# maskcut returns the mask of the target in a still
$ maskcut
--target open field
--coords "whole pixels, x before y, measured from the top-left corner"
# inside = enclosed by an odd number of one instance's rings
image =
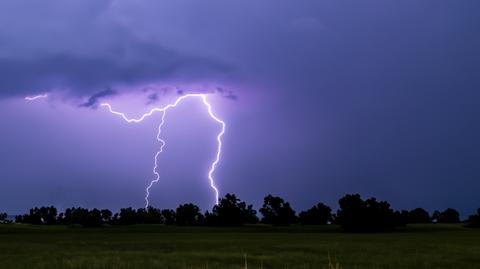
[[[330,255],[332,263],[338,262],[343,269],[356,268],[409,268],[480,268],[480,230],[467,229],[457,225],[413,225],[404,230],[393,233],[373,234],[347,234],[339,232],[335,226],[318,227],[293,226],[289,227],[254,226],[237,228],[171,227],[151,225],[139,226],[108,227],[91,229],[57,226],[13,225],[0,225],[0,268],[206,268],[245,268],[245,254],[248,268],[328,268]]]

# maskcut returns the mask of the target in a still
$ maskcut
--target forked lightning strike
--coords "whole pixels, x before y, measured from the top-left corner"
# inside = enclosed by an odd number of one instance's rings
[[[214,115],[211,104],[207,100],[206,94],[187,94],[178,98],[173,104],[169,104],[161,108],[154,108],[147,113],[136,119],[134,118],[128,118],[124,113],[115,111],[114,111],[109,103],[102,103],[101,106],[107,107],[111,113],[122,117],[127,123],[138,123],[142,121],[146,118],[153,115],[156,112],[162,112],[161,121],[158,128],[157,139],[161,143],[159,151],[155,154],[153,172],[155,177],[146,188],[145,202],[146,202],[145,208],[149,207],[149,201],[150,189],[153,185],[155,183],[159,181],[160,177],[159,173],[157,172],[158,164],[157,160],[160,153],[162,153],[166,142],[161,137],[161,131],[165,121],[165,116],[168,109],[176,107],[181,101],[187,98],[201,98],[207,109],[209,114],[212,119],[221,124],[221,131],[218,133],[217,138],[218,145],[215,159],[212,163],[208,175],[211,187],[215,193],[215,204],[218,204],[219,193],[215,183],[213,175],[215,171],[216,167],[219,162],[222,148],[222,137],[225,131],[225,123]]]

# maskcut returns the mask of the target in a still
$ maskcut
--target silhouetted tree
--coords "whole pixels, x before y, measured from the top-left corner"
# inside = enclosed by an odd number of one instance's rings
[[[397,226],[406,226],[407,223],[408,225],[409,215],[409,211],[405,210],[400,210],[402,211],[395,211],[394,214],[395,224],[396,222]]]
[[[353,195],[347,195],[340,199],[339,202],[340,208],[337,213],[337,221],[345,231],[352,232],[371,232],[388,231],[393,230],[396,225],[394,211],[390,208],[390,204],[384,200],[379,202],[374,198],[370,198],[365,201],[362,200],[359,194],[355,194]]]
[[[111,219],[110,223],[113,225],[119,225],[120,223],[120,218],[119,213],[114,213]]]
[[[121,208],[118,217],[118,224],[125,225],[131,225],[137,223],[138,223],[137,214],[136,210],[130,207],[128,208]]]
[[[263,207],[258,211],[263,215],[262,222],[264,223],[276,225],[287,225],[295,222],[296,218],[295,211],[291,207],[289,203],[284,201],[281,197],[275,197],[271,195],[267,195],[264,199]]]
[[[326,224],[330,221],[332,220],[332,209],[328,206],[322,203],[319,203],[306,211],[302,211],[299,215],[299,221],[301,224],[308,225],[322,225]]]
[[[156,208],[150,207],[148,207],[146,211],[146,215],[143,223],[150,224],[159,224],[164,223],[163,217],[161,213],[161,210]]]
[[[73,225],[77,224],[86,227],[97,227],[107,223],[114,224],[122,224],[124,225],[142,223],[163,223],[163,219],[160,210],[150,207],[147,209],[140,209],[136,210],[132,208],[123,208],[112,217],[112,212],[107,209],[100,210],[95,208],[91,210],[83,208],[68,208],[56,217],[57,213],[55,207],[43,207],[39,208],[32,208],[28,214],[19,216],[16,217],[16,222],[21,223],[44,224],[52,224],[57,223],[67,225]]]
[[[441,212],[437,210],[435,210],[432,215],[431,217],[431,221],[433,222],[437,222],[440,216]]]
[[[82,225],[85,227],[98,227],[103,225],[103,220],[102,216],[101,211],[95,208],[89,211],[88,210],[87,218],[83,221]]]
[[[168,209],[164,209],[160,211],[164,222],[167,225],[171,225],[176,223],[176,214],[174,210]]]
[[[20,223],[41,224],[55,224],[57,220],[57,210],[55,207],[51,206],[49,207],[39,207],[41,208],[36,207],[29,210],[29,214],[26,214],[21,216],[17,216],[16,218],[16,222]]]
[[[410,211],[409,210],[408,219],[408,223],[430,223],[431,221],[430,215],[429,214],[425,209],[421,208],[417,208]]]
[[[204,218],[200,211],[199,207],[191,203],[187,203],[189,204],[184,204],[179,206],[176,210],[176,223],[177,225],[186,226],[190,226],[203,224],[203,220]]]
[[[58,223],[66,225],[80,225],[86,227],[97,227],[101,226],[111,220],[111,213],[108,209],[99,210],[95,208],[91,210],[84,208],[75,208],[67,208],[64,213],[59,214],[57,221]]]
[[[77,207],[79,208],[75,208],[71,207],[73,208],[67,208],[64,213],[60,215],[59,222],[64,224],[67,225],[75,225],[73,224],[85,225],[85,223],[88,217],[88,209]]]
[[[477,214],[476,214],[469,216],[468,220],[467,221],[466,226],[472,228],[480,228],[480,208],[477,209]]]
[[[136,215],[137,215],[136,219],[136,223],[151,224],[159,224],[163,222],[162,216],[160,210],[152,207],[148,207],[147,209],[143,208],[138,209]]]
[[[40,208],[41,214],[42,217],[45,224],[54,224],[56,223],[57,215],[57,209],[53,206],[49,206],[51,207],[44,207]]]
[[[7,220],[8,215],[6,214],[8,213],[4,213],[0,212],[0,224],[3,223],[9,223],[11,222]]]
[[[25,214],[21,215],[16,215],[15,218],[15,223],[30,223],[27,221],[28,215],[29,214]]]
[[[102,221],[105,223],[111,223],[112,219],[112,213],[111,211],[107,209],[103,209],[102,211],[101,209],[101,213]]]
[[[218,204],[213,207],[212,213],[207,212],[205,215],[207,225],[232,226],[237,226],[245,224],[254,223],[258,222],[258,219],[252,205],[246,205],[246,203],[237,198],[234,194],[226,194],[225,197],[220,199]]]
[[[136,210],[135,213],[134,223],[139,224],[139,223],[143,224],[145,223],[147,218],[147,214],[148,214],[146,209],[144,208],[140,208]]]
[[[442,212],[438,211],[435,211],[432,216],[432,218],[435,222],[440,223],[458,223],[460,222],[460,218],[459,213],[457,210],[450,208],[448,208]]]
[[[334,224],[338,224],[337,219],[337,215],[334,213],[332,213],[331,216],[331,223]]]

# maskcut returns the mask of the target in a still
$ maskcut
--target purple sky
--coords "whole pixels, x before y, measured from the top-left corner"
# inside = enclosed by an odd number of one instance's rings
[[[258,207],[267,193],[283,196],[299,211],[321,200],[336,207],[338,198],[349,192],[389,200],[395,208],[409,209],[420,206],[430,210],[455,207],[465,216],[480,206],[480,126],[480,22],[478,1],[369,1],[279,1],[271,0],[249,1],[194,0],[162,1],[15,1],[0,1],[0,135],[0,212],[21,213],[33,206],[53,204],[61,208],[73,206],[112,208],[143,206],[144,188],[152,178],[153,157],[159,146],[155,138],[160,114],[139,124],[128,124],[97,105],[107,100],[133,117],[171,101],[180,92],[208,92],[216,114],[227,123],[222,160],[215,175],[221,195],[231,191]],[[211,120],[199,101],[190,100],[168,113],[163,135],[168,144],[159,160],[161,179],[152,189],[151,204],[157,207],[174,207],[183,202],[194,202],[210,210],[213,194],[205,174],[215,153],[215,136],[220,126]],[[48,98],[26,103],[24,96],[49,92]]]

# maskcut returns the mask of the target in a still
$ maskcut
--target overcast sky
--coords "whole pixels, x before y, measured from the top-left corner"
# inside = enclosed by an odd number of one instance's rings
[[[160,145],[156,139],[160,113],[139,124],[129,124],[97,104],[107,101],[133,118],[170,102],[180,95],[191,92],[208,93],[216,115],[227,123],[223,152],[215,177],[221,195],[234,191],[242,199],[259,206],[266,194],[280,195],[292,203],[295,209],[302,210],[321,200],[335,208],[338,199],[348,192],[388,200],[397,209],[425,208],[429,210],[455,207],[465,216],[480,206],[480,126],[480,21],[478,1],[370,1],[277,1],[271,0],[249,1],[194,0],[162,1],[6,1],[0,1],[0,135],[0,211],[20,213],[33,206],[52,204],[61,208],[76,206],[111,208],[144,206],[145,186],[153,179],[153,158]],[[193,202],[205,209],[211,208],[215,196],[208,183],[207,172],[215,154],[219,125],[211,119],[201,102],[191,99],[168,112],[162,135],[167,144],[159,160],[160,182],[151,188],[151,205],[158,207],[176,207],[179,203]],[[24,97],[48,92],[48,98],[27,102]]]

